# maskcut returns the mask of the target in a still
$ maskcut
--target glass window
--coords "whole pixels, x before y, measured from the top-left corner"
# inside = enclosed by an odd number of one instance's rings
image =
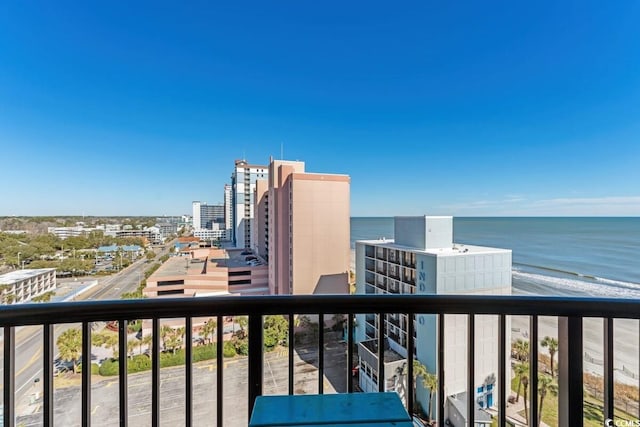
[[[481,386],[477,388],[477,393],[483,393],[484,391],[484,386]]]

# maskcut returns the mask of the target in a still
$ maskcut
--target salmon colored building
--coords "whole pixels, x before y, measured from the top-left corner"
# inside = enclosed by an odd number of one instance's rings
[[[247,265],[245,258],[242,254],[242,250],[227,250],[212,248],[198,248],[189,250],[188,256],[178,256],[170,258],[155,272],[147,280],[147,284],[143,292],[146,297],[174,297],[187,296],[192,297],[218,295],[265,295],[269,293],[268,286],[268,269],[266,265]]]
[[[254,251],[268,261],[269,269],[268,283],[270,293],[274,295],[305,294],[326,294],[349,293],[348,274],[350,266],[350,178],[346,175],[306,173],[304,162],[296,161],[272,160],[269,166],[268,181],[264,180],[257,185],[256,200],[256,222],[258,226]]]

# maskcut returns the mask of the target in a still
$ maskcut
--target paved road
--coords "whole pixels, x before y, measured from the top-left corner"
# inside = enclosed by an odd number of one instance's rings
[[[41,390],[42,382],[37,385],[34,381],[42,378],[42,327],[38,326],[16,327],[16,401],[16,411],[18,415],[32,409],[31,396],[34,392]],[[153,264],[146,262],[146,258],[142,258],[127,268],[111,276],[99,279],[99,284],[83,294],[78,296],[76,300],[102,300],[119,299],[123,293],[134,291],[144,276],[144,271]],[[57,325],[55,329],[55,338],[68,329],[73,325]],[[158,255],[156,259],[168,252],[169,244]],[[3,372],[0,366],[0,376]]]
[[[223,367],[224,383],[224,398],[223,409],[225,426],[235,427],[248,425],[247,357],[226,359]],[[216,377],[218,370],[215,361],[197,363],[193,367],[193,408],[194,426],[214,426],[216,418]],[[161,425],[166,426],[184,425],[185,408],[184,367],[161,369],[160,412]],[[101,427],[117,425],[119,415],[118,396],[118,378],[114,377],[92,384],[92,425]],[[137,426],[151,426],[151,372],[128,375],[128,424]],[[338,342],[326,345],[324,391],[330,393],[346,391],[346,346]],[[294,359],[295,394],[317,394],[317,349],[302,348],[297,350]],[[286,352],[265,353],[263,389],[264,394],[288,394],[288,357]],[[81,391],[79,385],[56,390],[54,404],[56,425],[79,426],[81,413]],[[25,426],[42,426],[41,412],[29,416],[19,417],[18,422]]]

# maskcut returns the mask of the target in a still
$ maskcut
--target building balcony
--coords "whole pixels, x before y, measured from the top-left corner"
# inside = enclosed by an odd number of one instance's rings
[[[603,419],[614,418],[614,319],[640,319],[640,301],[616,299],[503,296],[346,295],[340,296],[318,295],[313,296],[223,297],[184,298],[11,305],[0,310],[0,326],[3,330],[3,425],[67,425],[66,413],[76,411],[78,418],[74,425],[90,426],[92,422],[102,425],[192,425],[215,420],[218,426],[246,425],[257,397],[266,394],[298,394],[296,365],[298,356],[317,372],[315,394],[324,395],[330,383],[335,392],[353,393],[352,368],[357,365],[353,314],[378,314],[401,313],[409,316],[428,314],[436,316],[437,356],[434,412],[438,427],[446,425],[444,408],[446,404],[444,359],[455,356],[447,353],[443,333],[451,315],[465,315],[468,323],[466,365],[468,395],[476,395],[475,368],[478,358],[474,322],[478,316],[494,315],[498,324],[497,355],[498,363],[493,404],[499,427],[507,425],[507,400],[510,381],[507,324],[508,316],[527,316],[529,320],[529,420],[537,420],[539,409],[539,339],[538,318],[544,316],[558,316],[558,426],[582,427],[586,410],[583,358],[583,318],[602,318]],[[91,366],[93,326],[107,322],[117,326],[115,350],[124,360],[132,351],[127,325],[133,319],[147,319],[150,337],[148,384],[142,392],[133,386],[138,374],[127,373],[127,363],[120,363],[108,386],[95,383],[90,369],[83,369],[78,381],[76,398],[66,401],[54,392],[54,370],[56,327],[77,328],[81,338],[79,362],[85,367]],[[195,364],[196,318],[210,318],[218,320],[208,339],[221,343],[225,340],[225,320],[230,316],[246,316],[247,355],[236,358],[233,363],[217,363],[215,378],[210,380]],[[309,339],[314,340],[315,352],[300,352],[292,338],[282,340],[283,366],[280,371],[272,370],[271,353],[264,351],[274,337],[264,332],[272,315],[284,315],[288,337],[294,336],[294,317],[301,315],[316,319],[322,325],[336,313],[346,314],[346,341],[341,348],[321,326]],[[161,368],[163,338],[161,325],[177,318],[184,326],[183,367]],[[359,345],[381,379],[378,391],[388,390],[390,383],[387,362],[387,337],[379,337]],[[37,370],[25,373],[21,367],[40,350],[27,354],[20,350],[24,326],[38,328],[41,353]],[[29,423],[17,419],[24,391],[36,387],[42,391]],[[413,390],[414,329],[418,326],[408,321],[405,390]],[[168,369],[182,374],[181,389],[167,391]],[[466,399],[467,425],[475,425],[476,399]],[[104,416],[99,401],[106,396],[113,399],[112,411]],[[343,355],[340,363],[329,363],[328,352],[337,350]],[[404,402],[410,414],[415,408],[413,393],[407,393]],[[216,360],[224,361],[223,344],[215,347]],[[272,385],[283,378],[283,392]],[[233,369],[239,377],[229,377]],[[635,341],[631,346],[638,351]]]

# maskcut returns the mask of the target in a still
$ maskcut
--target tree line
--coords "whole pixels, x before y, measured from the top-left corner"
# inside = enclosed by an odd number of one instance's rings
[[[73,258],[67,258],[57,262],[61,263],[68,262],[63,266],[57,267],[66,271],[79,270],[86,271],[91,270],[93,254],[83,253],[83,251],[96,249],[100,246],[113,245],[144,245],[144,239],[137,237],[117,238],[105,235],[100,231],[95,231],[86,236],[76,236],[62,239],[52,234],[33,235],[29,234],[16,235],[0,232],[0,262],[19,269],[23,263],[33,268],[43,268],[49,265],[59,251],[63,251],[65,257],[70,254]]]

